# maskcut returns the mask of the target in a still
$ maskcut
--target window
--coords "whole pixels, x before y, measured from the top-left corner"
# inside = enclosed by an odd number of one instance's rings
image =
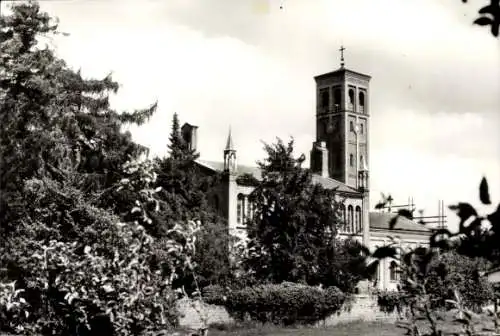
[[[351,108],[352,108],[352,107],[354,104],[354,91],[353,89],[349,89],[349,104]]]
[[[356,206],[355,212],[356,214],[356,232],[358,233],[362,231],[362,215],[361,208],[360,206]]]
[[[244,197],[242,194],[238,194],[237,201],[237,223],[240,224],[241,224],[243,220],[244,202]]]
[[[341,217],[341,227],[344,232],[345,230],[346,213],[346,209],[344,204],[342,204],[340,205]]]
[[[349,163],[352,168],[354,165],[354,159],[352,154],[350,154],[349,157]]]
[[[348,208],[348,221],[347,232],[354,232],[354,213],[352,205],[349,205]]]
[[[251,219],[252,217],[253,219],[254,206],[252,202],[251,203],[250,199],[247,199],[247,218]]]
[[[213,200],[213,204],[214,208],[218,214],[219,210],[219,197],[216,195],[214,195]]]
[[[362,107],[366,106],[365,105],[365,96],[364,92],[360,92],[359,95],[359,105]]]
[[[360,162],[359,160],[360,164],[360,166],[363,162],[363,158],[364,158],[362,154],[360,157]],[[362,166],[361,169],[363,168]]]
[[[349,126],[350,124],[350,131],[353,132],[355,131],[354,126],[353,120],[352,122],[351,120]]]
[[[398,266],[396,262],[395,261],[391,261],[389,269],[390,275],[390,281],[394,282],[399,281],[399,277]]]
[[[321,107],[323,108],[327,108],[329,105],[329,92],[326,90],[325,90],[321,92]]]
[[[360,134],[364,134],[364,124],[362,123],[360,123]]]
[[[338,89],[334,89],[334,104],[339,106],[340,108],[341,102],[341,90],[337,88]]]

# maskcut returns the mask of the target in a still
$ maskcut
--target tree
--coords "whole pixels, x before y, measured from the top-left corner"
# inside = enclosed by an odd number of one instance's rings
[[[469,203],[459,203],[448,207],[456,212],[460,220],[458,232],[452,232],[447,229],[436,230],[430,238],[429,247],[421,247],[409,252],[399,250],[394,243],[377,249],[371,256],[374,260],[370,265],[377,265],[382,258],[397,258],[401,260],[401,271],[403,275],[401,289],[401,301],[409,307],[409,322],[402,325],[412,335],[421,335],[417,321],[426,320],[430,327],[430,332],[424,335],[439,336],[445,330],[442,321],[446,319],[442,311],[436,309],[436,305],[431,305],[431,297],[438,298],[438,302],[443,300],[449,304],[449,308],[454,312],[453,321],[461,325],[463,334],[472,335],[480,323],[484,323],[484,317],[477,316],[471,309],[474,305],[474,301],[464,288],[464,283],[461,279],[453,279],[455,272],[449,262],[446,268],[440,262],[437,268],[433,268],[433,263],[441,257],[443,253],[453,251],[466,258],[482,258],[490,262],[491,267],[498,267],[500,251],[500,205],[492,213],[482,216]],[[482,203],[486,205],[492,204],[487,181],[484,177],[479,185],[479,197]],[[475,291],[486,281],[477,270],[467,270],[471,273],[465,284],[472,280],[468,287],[476,286]],[[440,293],[435,290],[436,271],[443,280],[448,279],[447,285],[452,292]],[[494,326],[483,327],[483,331],[497,331],[498,322],[496,313],[491,312],[494,322]],[[478,298],[476,292],[474,300]],[[452,293],[453,299],[449,298]]]
[[[152,235],[157,222],[152,217],[160,202],[155,182],[154,164],[149,161],[137,162],[145,148],[133,142],[129,133],[122,133],[120,128],[127,123],[141,124],[155,112],[156,104],[144,110],[118,113],[109,107],[109,95],[117,91],[118,85],[108,76],[101,80],[83,78],[81,74],[72,70],[47,47],[43,48],[37,42],[58,32],[48,14],[41,12],[37,2],[13,4],[12,14],[0,18],[2,38],[0,42],[0,118],[2,130],[0,134],[1,157],[0,174],[0,330],[25,334],[86,335],[99,331],[108,334],[133,334],[175,324],[177,316],[173,304],[176,298],[171,283],[176,271],[191,267],[189,254],[192,249],[194,225],[186,225],[182,230],[177,226],[168,231],[161,241]]]
[[[278,139],[277,143],[271,145],[265,144],[266,158],[263,162],[258,163],[262,171],[262,180],[250,196],[255,207],[256,213],[248,223],[249,241],[249,258],[246,265],[255,275],[258,279],[278,283],[284,281],[311,283],[319,283],[325,276],[319,268],[320,261],[325,255],[327,251],[334,251],[337,228],[340,223],[338,212],[340,208],[333,191],[324,189],[320,185],[312,183],[310,172],[302,167],[304,156],[295,159],[293,152],[293,138],[288,144],[284,144],[282,140]]]
[[[433,306],[437,308],[446,307],[446,300],[453,300],[454,296],[453,289],[456,289],[462,298],[465,306],[474,311],[481,311],[481,307],[487,304],[493,297],[493,293],[492,286],[480,274],[488,270],[490,267],[489,263],[483,258],[473,258],[458,254],[454,251],[450,251],[439,255],[430,263],[430,269],[426,285],[427,291],[430,295]]]
[[[199,284],[202,287],[212,283],[228,282],[230,277],[228,245],[229,235],[225,221],[217,213],[209,202],[207,196],[213,187],[218,181],[219,175],[211,176],[202,173],[195,161],[200,155],[194,150],[190,149],[182,137],[179,130],[179,120],[176,112],[173,117],[169,148],[169,157],[156,159],[158,178],[157,186],[161,188],[159,195],[162,201],[161,210],[156,216],[158,222],[163,222],[161,229],[164,233],[177,223],[188,219],[199,220],[202,224],[197,243],[197,252],[194,258]],[[196,289],[192,273],[188,272],[185,277],[179,276],[175,283],[186,288],[186,292],[190,293]]]

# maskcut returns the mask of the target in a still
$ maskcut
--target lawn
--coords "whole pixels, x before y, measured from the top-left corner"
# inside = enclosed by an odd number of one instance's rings
[[[236,328],[228,330],[223,330],[211,329],[209,332],[209,336],[237,336],[235,335],[248,336],[252,335],[259,336],[284,336],[288,335],[299,336],[346,336],[351,335],[364,336],[373,335],[396,336],[404,335],[405,331],[397,327],[393,323],[371,322],[353,322],[351,323],[339,324],[335,326],[328,327],[306,328],[308,327],[298,328],[281,328],[269,326],[270,327],[248,328]]]

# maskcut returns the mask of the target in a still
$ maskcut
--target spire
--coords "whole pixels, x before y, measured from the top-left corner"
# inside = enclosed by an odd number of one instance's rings
[[[228,136],[225,150],[234,150],[233,139],[232,141],[231,126],[229,129],[229,132]]]

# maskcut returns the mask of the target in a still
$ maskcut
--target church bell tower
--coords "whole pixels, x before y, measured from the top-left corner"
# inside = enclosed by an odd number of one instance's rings
[[[344,183],[354,188],[358,188],[359,184],[358,180],[362,162],[369,163],[369,84],[371,77],[367,75],[347,69],[344,64],[344,53],[345,48],[341,47],[341,64],[338,70],[320,75],[315,77],[316,87],[316,140],[313,146],[313,151],[321,147],[317,144],[325,144],[328,153],[325,158],[328,162],[328,176]],[[311,167],[315,173],[320,173],[317,168],[325,166],[323,162],[315,162],[320,159],[321,155],[311,155]]]

